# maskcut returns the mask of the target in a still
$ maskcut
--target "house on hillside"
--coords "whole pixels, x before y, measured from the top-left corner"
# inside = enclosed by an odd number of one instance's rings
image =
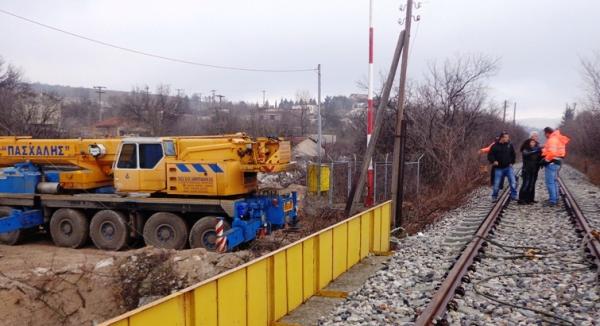
[[[300,160],[309,160],[318,156],[318,147],[316,138],[307,137],[295,145],[292,150],[294,158]],[[321,153],[324,158],[325,155],[325,149],[322,147]]]
[[[349,97],[352,102],[352,109],[360,109],[367,108],[367,102],[368,98],[367,94],[358,94],[354,93],[349,95]]]
[[[337,140],[337,136],[334,134],[322,134],[322,139],[321,137],[322,143],[323,146],[328,145],[335,144]],[[313,139],[316,141],[318,138],[318,134],[311,134],[307,136]]]
[[[109,137],[135,136],[147,134],[147,130],[139,127],[131,123],[127,119],[120,117],[112,117],[98,122],[92,126],[91,130],[88,130],[87,134],[91,137],[100,137],[104,138]]]
[[[286,113],[281,110],[273,108],[262,108],[258,110],[259,120],[272,121],[281,121],[283,118],[283,114]]]

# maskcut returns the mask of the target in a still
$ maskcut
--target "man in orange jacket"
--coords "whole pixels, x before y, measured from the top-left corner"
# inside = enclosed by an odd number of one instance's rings
[[[479,152],[481,154],[485,154],[487,155],[490,151],[492,147],[499,139],[499,137],[495,137],[495,140],[488,146],[480,149]],[[490,175],[490,185],[492,186],[494,185],[495,171],[495,166],[491,164]],[[503,177],[500,184],[500,189],[503,189],[504,181],[504,177]]]
[[[567,137],[561,134],[559,130],[555,130],[547,126],[544,131],[547,140],[542,150],[543,162],[545,166],[545,180],[549,195],[549,199],[548,204],[552,206],[557,205],[559,193],[557,180],[562,163],[562,161],[566,156],[566,145],[571,140]]]

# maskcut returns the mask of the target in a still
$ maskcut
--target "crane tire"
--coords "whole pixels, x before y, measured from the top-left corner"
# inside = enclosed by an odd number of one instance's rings
[[[126,217],[122,212],[111,210],[101,210],[92,217],[90,225],[90,237],[97,248],[104,250],[119,251],[126,247],[129,243],[130,239],[129,229]]]
[[[19,244],[22,240],[24,236],[24,230],[17,230],[4,233],[0,233],[0,244],[10,245],[14,245]],[[7,206],[0,206],[0,218],[4,217],[9,215],[12,208]]]
[[[89,221],[83,212],[79,210],[67,208],[61,208],[53,213],[50,220],[50,232],[54,243],[58,246],[63,247],[78,248],[84,245],[87,241],[89,237]]]
[[[191,248],[203,248],[209,251],[216,251],[216,239],[217,237],[215,229],[218,219],[217,217],[213,216],[205,216],[198,220],[192,227],[190,232],[189,241]],[[230,224],[225,220],[223,224],[225,232],[230,229]]]
[[[188,228],[186,222],[179,216],[175,214],[166,212],[159,212],[152,215],[146,222],[143,229],[143,233],[145,244],[159,248],[172,249],[181,250],[186,246],[188,237]]]

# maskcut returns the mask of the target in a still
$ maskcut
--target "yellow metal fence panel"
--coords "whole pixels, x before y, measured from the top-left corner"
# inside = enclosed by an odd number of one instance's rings
[[[381,211],[380,206],[373,211],[374,216],[373,221],[373,236],[372,251],[379,252],[381,251]]]
[[[241,269],[222,277],[218,279],[217,284],[218,298],[217,296],[218,319],[218,326],[245,326],[247,318],[246,315],[247,300],[246,293],[246,269]]]
[[[368,256],[370,251],[372,234],[371,227],[372,216],[372,212],[368,211],[360,215],[361,223],[361,243],[360,258],[362,259]]]
[[[185,326],[185,311],[183,301],[183,296],[179,296],[170,299],[158,305],[155,305],[148,309],[144,310],[130,318],[129,325],[132,326],[160,325],[169,326]]]
[[[391,218],[391,203],[387,202],[316,233],[286,247],[232,270],[171,295],[158,301],[132,311],[108,321],[102,325],[121,326],[211,326],[215,325],[224,326],[246,325],[251,326],[266,326],[284,316],[320,290],[324,288],[334,279],[372,252],[389,252],[389,234]]]
[[[348,221],[348,248],[347,267],[348,269],[357,263],[360,259],[361,230],[360,228],[361,224],[361,218],[356,218]]]
[[[391,210],[391,206],[387,205],[381,207],[381,252],[388,252],[390,249],[390,242]]]
[[[217,302],[217,281],[213,281],[197,288],[193,292],[194,312],[195,326],[212,326],[217,325],[218,321]]]
[[[287,284],[288,306],[288,310],[291,311],[301,305],[303,301],[303,280],[302,257],[302,244],[296,244],[287,250]]]
[[[343,223],[333,228],[333,271],[332,275],[334,279],[336,278],[347,270],[347,247],[348,243],[347,230],[347,223]]]
[[[325,287],[331,282],[332,278],[332,267],[333,263],[332,250],[332,230],[330,229],[319,234],[318,239],[318,265],[317,263],[318,271],[318,289],[321,289]]]
[[[281,318],[288,313],[287,302],[287,282],[286,255],[286,251],[281,251],[273,256],[273,301],[274,305],[273,318],[276,320]]]
[[[112,324],[112,326],[129,326],[129,319],[125,319],[118,321]]]
[[[248,326],[268,326],[268,288],[268,260],[261,260],[253,264],[248,266],[246,274],[247,278],[247,308]]]
[[[317,270],[315,267],[315,238],[311,237],[302,242],[303,250],[303,301],[305,301],[315,294],[317,285],[316,283],[317,277]]]

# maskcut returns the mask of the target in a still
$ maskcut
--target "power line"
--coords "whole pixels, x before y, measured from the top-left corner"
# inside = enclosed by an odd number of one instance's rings
[[[74,37],[105,46],[136,54],[142,55],[159,59],[185,64],[217,69],[242,71],[255,72],[278,73],[308,72],[318,70],[315,68],[293,69],[265,69],[229,66],[208,64],[159,55],[147,52],[125,47],[102,41],[79,34],[68,31],[31,19],[24,17],[2,9],[0,9],[0,13],[52,30]]]

